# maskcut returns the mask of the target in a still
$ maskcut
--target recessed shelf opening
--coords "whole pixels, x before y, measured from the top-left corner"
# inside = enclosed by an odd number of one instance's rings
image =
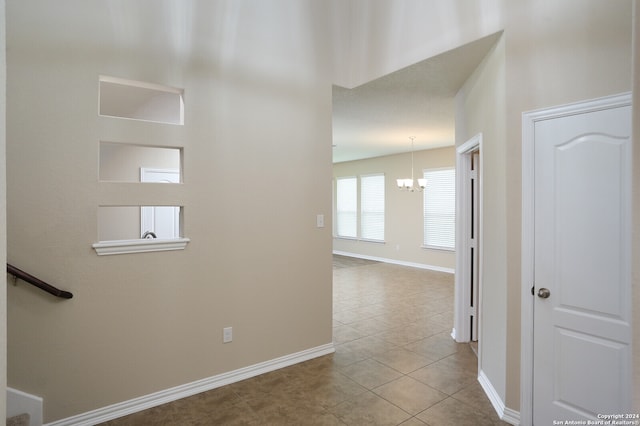
[[[106,241],[144,239],[176,239],[181,237],[182,207],[178,206],[146,205],[148,206],[98,206],[98,241]]]
[[[99,76],[99,115],[177,125],[184,125],[184,113],[183,90],[167,86],[151,83],[106,76]]]
[[[144,206],[98,206],[98,242],[92,245],[98,255],[107,255],[158,251],[183,250],[190,240],[182,236],[183,206],[178,206],[148,205]]]
[[[121,182],[151,182],[180,183],[182,179],[182,149],[178,148],[143,146],[131,144],[106,142],[100,142],[100,152],[99,177],[100,181]],[[167,170],[166,176],[156,176],[146,175],[140,170]],[[151,180],[154,176],[156,180]]]

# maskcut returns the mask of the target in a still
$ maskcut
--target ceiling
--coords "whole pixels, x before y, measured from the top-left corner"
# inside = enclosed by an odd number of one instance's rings
[[[455,145],[455,95],[496,42],[500,34],[495,34],[417,63],[352,89],[333,86],[333,159],[334,163],[407,152],[411,150],[411,136],[415,137],[415,151]]]

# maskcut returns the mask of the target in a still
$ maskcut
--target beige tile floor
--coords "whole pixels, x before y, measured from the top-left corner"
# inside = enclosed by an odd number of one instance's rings
[[[453,275],[406,267],[334,256],[334,333],[335,353],[105,423],[110,426],[162,425],[404,425],[456,426],[507,425],[500,421],[477,381],[477,358],[468,345],[455,343],[450,337],[453,313]]]

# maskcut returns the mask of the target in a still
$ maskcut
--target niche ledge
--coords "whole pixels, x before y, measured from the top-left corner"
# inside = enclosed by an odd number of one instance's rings
[[[175,239],[139,239],[129,240],[101,241],[92,245],[98,255],[111,255],[135,253],[164,251],[183,250],[190,241],[190,238],[179,238]]]

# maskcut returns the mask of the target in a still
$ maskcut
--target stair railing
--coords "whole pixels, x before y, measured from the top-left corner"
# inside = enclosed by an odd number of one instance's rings
[[[65,299],[69,299],[73,298],[73,294],[67,291],[59,289],[19,269],[12,265],[7,264],[7,273],[13,276],[14,278],[19,279],[57,297]]]

